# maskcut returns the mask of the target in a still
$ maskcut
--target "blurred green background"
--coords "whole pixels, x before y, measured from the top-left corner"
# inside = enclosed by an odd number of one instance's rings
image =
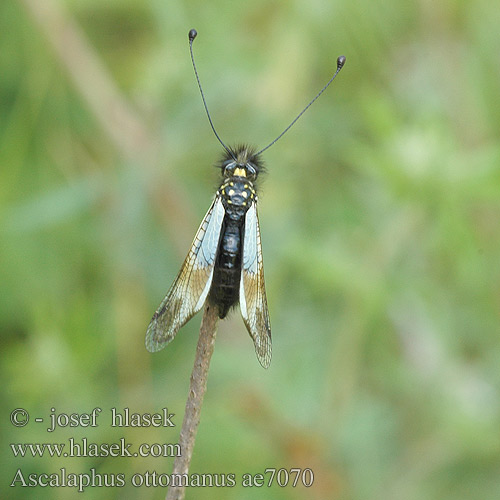
[[[0,5],[0,272],[2,499],[80,499],[74,488],[9,488],[16,472],[87,472],[131,474],[148,471],[171,473],[171,458],[13,458],[9,442],[51,443],[86,436],[90,442],[176,443],[182,419],[200,321],[197,315],[165,350],[153,355],[144,350],[144,335],[151,316],[173,280],[217,186],[218,173],[212,166],[222,151],[208,125],[190,64],[187,35],[190,27],[199,30],[195,46],[199,71],[218,132],[227,143],[249,142],[262,147],[274,139],[333,73],[338,55],[345,54],[348,62],[336,81],[281,141],[264,154],[269,171],[261,187],[260,214],[268,299],[273,329],[273,360],[269,371],[261,369],[238,311],[220,324],[191,472],[257,474],[268,468],[311,468],[316,478],[312,487],[199,488],[188,490],[187,499],[484,500],[500,498],[500,36],[500,10],[496,2],[325,0],[285,2],[134,0],[4,0]],[[109,427],[111,407],[151,413],[166,407],[175,414],[176,429],[123,429]],[[49,435],[33,418],[48,417],[51,408],[67,413],[104,409],[96,429],[61,429]],[[86,489],[87,499],[162,499],[166,489],[126,487]],[[25,407],[33,419],[26,428],[15,428],[8,422],[11,410]]]

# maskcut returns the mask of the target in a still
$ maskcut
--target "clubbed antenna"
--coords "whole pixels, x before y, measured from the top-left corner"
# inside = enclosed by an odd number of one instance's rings
[[[189,38],[189,42],[191,58],[196,78],[206,112],[209,122],[214,133],[216,137],[221,144],[230,156],[235,160],[234,154],[223,142],[219,136],[213,124],[206,102],[198,74],[194,58],[192,44],[197,35],[197,31],[195,29],[191,29],[188,34]]]
[[[329,86],[336,77],[346,62],[345,56],[339,56],[337,59],[337,68],[334,74],[328,82],[294,119],[272,142],[255,154],[257,156],[264,152],[278,141],[298,120],[307,110],[321,95]],[[189,41],[191,58],[196,78],[201,95],[208,119],[215,136],[230,156],[236,161],[235,155],[223,142],[219,136],[213,124],[206,102],[198,74],[194,58],[192,44],[197,35],[197,31],[194,29],[189,30]]]
[[[344,65],[346,60],[345,56],[339,56],[337,59],[337,68],[335,73],[329,81],[307,105],[296,117],[283,131],[280,135],[269,144],[256,154],[259,155],[269,148],[279,140],[296,122],[305,112],[321,95],[325,91],[335,78],[340,71]]]

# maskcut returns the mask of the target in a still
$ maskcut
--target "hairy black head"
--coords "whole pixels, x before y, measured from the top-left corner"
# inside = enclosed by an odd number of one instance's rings
[[[256,148],[244,144],[242,144],[230,149],[229,152],[225,152],[216,166],[221,169],[222,176],[225,178],[236,176],[245,177],[252,182],[255,182],[259,174],[265,170],[261,156],[256,152]]]

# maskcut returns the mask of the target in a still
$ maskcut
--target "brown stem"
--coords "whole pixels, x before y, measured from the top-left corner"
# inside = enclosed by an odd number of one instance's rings
[[[17,0],[25,7],[49,42],[53,52],[67,72],[75,88],[85,101],[88,109],[95,117],[104,132],[127,162],[140,164],[143,168],[162,169],[161,179],[156,174],[148,188],[160,213],[166,221],[166,226],[171,233],[173,243],[181,245],[177,249],[180,255],[184,255],[184,244],[190,241],[191,235],[186,233],[186,228],[195,224],[190,203],[182,188],[173,176],[164,171],[164,166],[168,163],[165,158],[165,151],[158,146],[166,140],[165,136],[160,137],[153,133],[119,88],[109,71],[77,22],[61,1],[51,0]]]
[[[213,352],[216,335],[218,319],[218,312],[217,307],[206,304],[202,321],[194,365],[191,376],[190,385],[182,427],[180,432],[179,443],[182,455],[175,458],[172,475],[176,484],[182,484],[182,478],[175,476],[188,473],[189,468],[200,418],[201,408],[206,388],[210,360]],[[171,486],[167,493],[166,500],[183,500],[185,495],[185,488],[181,486]]]

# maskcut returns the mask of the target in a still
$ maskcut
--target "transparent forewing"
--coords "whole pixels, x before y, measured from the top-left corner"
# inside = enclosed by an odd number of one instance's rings
[[[208,294],[212,281],[214,265],[224,213],[224,209],[220,196],[217,195],[201,224],[197,232],[189,252],[171,288],[153,316],[146,333],[146,347],[151,353],[161,349],[174,338],[178,330],[195,314],[202,308]]]
[[[258,360],[264,368],[269,368],[272,354],[271,330],[265,289],[263,263],[259,224],[256,205],[254,201],[246,213],[243,250],[242,269],[240,285],[240,308],[243,319],[249,333],[253,340]]]

